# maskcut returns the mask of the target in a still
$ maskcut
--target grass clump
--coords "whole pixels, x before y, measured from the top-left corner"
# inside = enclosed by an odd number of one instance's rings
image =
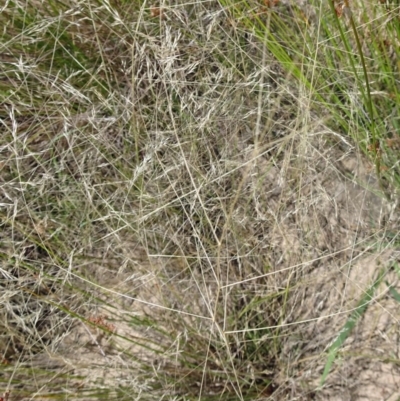
[[[362,359],[361,371],[370,371],[380,355],[364,355],[365,348],[381,346],[374,331],[369,335],[368,317],[381,310],[390,311],[394,325],[397,316],[386,302],[396,302],[396,276],[390,268],[397,256],[398,120],[398,5],[355,1],[344,6],[307,2],[274,1],[166,2],[159,3],[89,0],[50,1],[43,3],[31,0],[24,3],[10,1],[3,5],[0,79],[1,261],[0,352],[3,386],[16,399],[159,399],[192,400],[324,399],[341,386],[354,393],[362,390],[353,383],[342,386],[343,370]],[[390,300],[375,280],[378,267],[390,281]],[[346,341],[354,341],[356,356],[349,352]],[[391,340],[394,328],[389,325],[384,331]],[[386,350],[391,353],[393,342],[388,340]],[[346,338],[337,333],[347,326]],[[321,375],[326,386],[320,389]]]

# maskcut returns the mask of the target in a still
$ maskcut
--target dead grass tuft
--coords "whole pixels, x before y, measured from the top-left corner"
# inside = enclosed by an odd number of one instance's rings
[[[1,220],[0,313],[0,368],[5,389],[4,401],[51,398],[141,400],[215,400],[357,400],[397,396],[398,250],[398,87],[398,6],[374,1],[345,3],[338,17],[328,5],[313,1],[169,2],[142,4],[117,1],[31,2],[8,2],[3,6],[0,21],[4,27],[0,47],[0,214]],[[330,371],[322,388],[320,383],[330,357]],[[374,287],[378,271],[382,280]]]

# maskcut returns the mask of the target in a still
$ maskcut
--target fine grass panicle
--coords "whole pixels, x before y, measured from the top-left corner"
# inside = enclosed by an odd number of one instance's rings
[[[395,399],[400,398],[398,366],[399,272],[398,206],[400,130],[399,111],[400,8],[397,1],[228,0],[214,1],[37,0],[7,1],[0,6],[0,250],[0,401],[29,400],[330,400]]]

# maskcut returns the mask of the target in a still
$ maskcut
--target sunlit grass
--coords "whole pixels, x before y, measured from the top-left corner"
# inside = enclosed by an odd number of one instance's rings
[[[22,399],[157,399],[258,400],[273,396],[288,400],[294,387],[300,396],[318,389],[302,379],[294,386],[304,340],[297,307],[299,294],[312,283],[305,270],[320,258],[334,258],[338,249],[317,250],[320,222],[306,229],[300,225],[301,190],[315,178],[328,171],[310,157],[317,154],[326,162],[334,151],[341,160],[353,147],[373,163],[380,185],[376,193],[394,203],[399,186],[399,30],[398,7],[373,1],[351,3],[352,19],[337,14],[329,4],[313,1],[306,5],[282,1],[269,8],[259,0],[153,4],[119,1],[37,1],[21,3],[10,1],[3,6],[0,23],[3,27],[0,45],[0,92],[1,256],[0,357],[3,387]],[[325,355],[329,340],[320,349],[321,364],[328,360],[322,381],[328,378],[328,371],[346,338],[340,337]],[[363,287],[362,312],[368,315],[372,287]],[[364,252],[365,242],[356,240],[349,245],[354,255]],[[356,321],[350,311],[356,303],[350,298],[343,301],[353,328]],[[374,249],[395,247],[386,233]],[[287,227],[294,228],[301,238],[300,250],[295,246]],[[314,210],[316,202],[311,196],[304,210]],[[348,179],[357,181],[356,173],[347,173]]]

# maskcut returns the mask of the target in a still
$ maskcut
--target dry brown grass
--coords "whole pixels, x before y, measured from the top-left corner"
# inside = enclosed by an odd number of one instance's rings
[[[398,124],[398,7],[385,8],[376,2],[351,4],[363,43],[379,131],[380,150],[371,151],[370,120],[361,90],[362,74],[354,76],[350,61],[357,61],[357,52],[347,53],[329,7],[316,2],[170,2],[137,4],[120,1],[50,2],[4,3],[0,20],[4,27],[0,50],[0,236],[2,263],[0,267],[0,377],[11,401],[32,399],[183,400],[374,400],[400,396],[397,341],[399,312],[396,291],[398,280],[398,166],[396,145]],[[330,348],[380,270],[385,276],[364,314],[340,347],[324,387],[319,386]],[[355,43],[346,20],[341,20],[351,47]],[[377,162],[382,168],[382,177],[375,177]]]

